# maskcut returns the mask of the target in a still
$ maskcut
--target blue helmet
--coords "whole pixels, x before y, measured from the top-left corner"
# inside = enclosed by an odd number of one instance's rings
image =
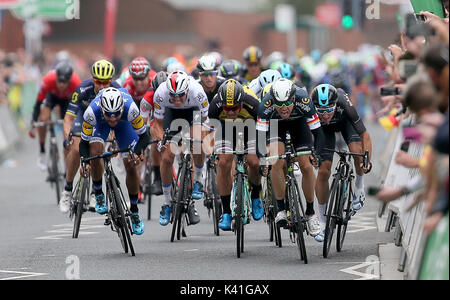
[[[337,103],[338,99],[338,95],[337,91],[335,87],[329,84],[322,84],[318,86],[312,91],[312,97],[311,97],[313,102],[316,107],[329,107],[333,106]]]
[[[262,72],[259,77],[259,83],[262,89],[263,88],[268,84],[277,81],[277,80],[282,78],[281,74],[278,71],[270,69]]]
[[[292,80],[295,76],[295,71],[293,67],[290,64],[286,63],[282,63],[277,69],[283,78],[289,79]]]

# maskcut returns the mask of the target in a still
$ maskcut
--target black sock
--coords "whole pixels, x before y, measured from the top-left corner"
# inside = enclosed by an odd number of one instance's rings
[[[154,166],[153,169],[155,180],[159,180],[161,179],[160,170],[160,166]]]
[[[312,203],[306,202],[306,208],[307,206],[305,214],[308,216],[314,215],[315,214],[314,207],[314,203]]]
[[[231,214],[231,209],[230,205],[231,199],[231,195],[226,195],[228,196],[221,196],[222,206],[224,215],[225,214]]]
[[[45,153],[45,144],[40,144],[40,153]]]
[[[284,199],[282,200],[276,200],[278,209],[280,211],[285,210],[285,206]]]
[[[102,187],[102,180],[98,181],[93,181],[93,190],[95,195],[97,196],[103,194]]]
[[[73,188],[73,182],[67,182],[66,180],[65,191],[67,191],[72,192]]]
[[[257,185],[251,184],[251,199],[256,199],[260,197],[261,185],[255,186]]]
[[[130,211],[133,213],[138,213],[138,195],[133,195],[129,194],[130,204]]]

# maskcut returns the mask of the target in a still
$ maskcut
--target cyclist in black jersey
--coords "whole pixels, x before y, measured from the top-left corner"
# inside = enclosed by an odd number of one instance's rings
[[[324,138],[319,119],[316,113],[315,108],[309,96],[304,90],[297,87],[292,81],[283,78],[273,83],[269,93],[264,96],[259,106],[257,126],[258,136],[258,140],[265,134],[270,156],[285,154],[286,133],[289,132],[293,146],[296,152],[311,150],[313,147],[313,137],[323,143]],[[310,234],[313,236],[320,234],[321,230],[318,218],[314,210],[314,188],[316,179],[311,161],[312,157],[302,156],[295,160],[299,162],[302,175],[302,187],[307,203],[306,215]],[[287,222],[286,208],[284,207],[285,187],[285,160],[278,160],[272,166],[271,176],[274,196],[276,200],[279,211],[275,220],[278,224],[283,225]],[[278,127],[272,135],[271,130],[273,126]],[[262,144],[258,142],[259,151],[262,152]]]
[[[220,123],[220,128],[216,128],[216,133],[215,148],[219,158],[217,177],[217,184],[223,207],[223,214],[218,227],[225,231],[231,229],[231,209],[230,204],[233,178],[232,173],[232,168],[234,156],[231,154],[219,154],[224,151],[231,151],[236,150],[236,135],[241,129],[244,133],[244,147],[250,151],[254,148],[254,154],[249,153],[246,157],[248,176],[251,187],[252,211],[253,217],[256,221],[261,219],[264,213],[264,209],[260,198],[261,184],[261,177],[259,173],[259,161],[256,152],[256,135],[250,133],[255,132],[254,124],[257,118],[259,102],[255,97],[245,92],[241,84],[237,81],[233,79],[229,79],[220,86],[218,93],[210,104],[208,116],[211,122],[217,119]],[[251,124],[247,128],[245,121],[252,120]],[[229,131],[227,128],[233,128]]]
[[[369,152],[369,159],[372,152],[372,145],[370,136],[349,97],[342,89],[337,89],[333,86],[328,84],[323,84],[316,87],[312,93],[312,99],[318,113],[325,136],[324,144],[318,145],[319,141],[316,141],[315,145],[317,149],[334,149],[336,145],[336,133],[340,131],[351,152],[358,153],[364,153],[367,149]],[[316,194],[318,199],[321,218],[321,223],[324,224],[325,220],[324,216],[329,194],[329,181],[334,153],[326,150],[321,150],[320,154],[321,162],[316,183]],[[370,163],[368,169],[363,169],[361,157],[354,157],[356,176],[355,184],[356,190],[353,201],[353,209],[356,211],[361,209],[364,203],[365,198],[363,176],[370,171],[372,164]],[[323,231],[322,234],[316,237],[316,240],[323,241]]]
[[[199,58],[197,68],[199,71],[200,78],[198,81],[202,86],[206,94],[208,99],[208,103],[210,103],[216,94],[220,86],[226,79],[217,75],[219,74],[217,62],[216,58],[214,56],[206,54]]]

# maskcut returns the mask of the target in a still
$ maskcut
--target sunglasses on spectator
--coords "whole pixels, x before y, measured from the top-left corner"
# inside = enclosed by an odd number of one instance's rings
[[[227,112],[234,112],[238,111],[241,107],[240,105],[231,107],[223,106],[223,110]]]
[[[322,114],[320,115],[326,114],[324,113],[330,114],[334,112],[336,108],[336,106],[332,106],[334,107],[324,108],[316,108],[318,114]]]
[[[175,93],[169,92],[169,96],[173,98],[181,98],[185,96],[186,94],[186,92],[180,93]]]
[[[111,84],[112,80],[105,80],[93,79],[95,84],[100,85],[104,85]]]
[[[294,104],[294,100],[293,99],[285,101],[284,102],[276,101],[275,100],[274,106],[280,108],[284,107],[288,107]]]
[[[199,76],[214,76],[218,75],[218,71],[206,71],[198,73],[201,75]]]

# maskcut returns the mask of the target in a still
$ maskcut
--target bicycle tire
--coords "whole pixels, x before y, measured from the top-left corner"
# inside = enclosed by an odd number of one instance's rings
[[[148,151],[146,157],[144,176],[143,178],[144,180],[143,189],[142,193],[143,193],[142,197],[145,204],[147,201],[147,220],[151,220],[151,212],[152,192],[151,188],[152,178],[151,161],[150,154]]]
[[[180,240],[179,230],[177,230],[181,223],[181,217],[182,205],[185,194],[185,186],[186,168],[186,163],[183,163],[179,172],[179,181],[178,179],[179,186],[178,188],[176,202],[174,206],[174,215],[172,224],[172,228],[170,241],[173,242],[175,238],[175,234],[177,233],[177,239]]]
[[[337,234],[337,239],[336,248],[337,252],[341,252],[342,250],[346,235],[347,228],[348,226],[348,222],[351,216],[351,214],[352,208],[351,210],[353,192],[351,186],[350,182],[346,182],[349,186],[349,192],[346,201],[346,209],[343,211],[341,215],[343,216],[342,220],[343,221],[338,223]]]
[[[88,188],[88,180],[85,178],[81,178],[81,187],[80,194],[77,193],[77,200],[75,201],[76,205],[75,217],[74,221],[74,225],[72,238],[78,238],[81,222],[83,211],[83,206],[86,200]]]
[[[335,222],[335,211],[336,211],[335,207],[337,201],[335,201],[339,194],[339,179],[334,178],[332,183],[330,196],[328,201],[327,208],[327,213],[325,231],[323,246],[323,257],[326,258],[328,257],[334,232],[336,220]]]
[[[213,197],[212,202],[213,206],[212,210],[213,214],[213,219],[214,233],[216,236],[220,236],[219,223],[220,216],[222,215],[222,209],[220,200],[220,196],[218,190],[217,184],[215,179],[216,177],[216,173],[214,170],[210,170],[211,174],[208,175],[212,189],[212,193]]]
[[[234,227],[236,235],[236,248],[237,258],[240,258],[241,254],[242,244],[241,246],[242,241],[243,221],[242,223],[243,201],[243,185],[242,174],[237,174],[236,185],[235,184],[236,189],[235,198],[235,225]]]
[[[130,227],[128,216],[126,216],[125,202],[119,186],[118,183],[118,179],[114,176],[111,178],[112,190],[114,194],[115,205],[117,209],[118,214],[119,214],[118,218],[120,225],[120,230],[123,234],[125,245],[125,253],[128,253],[128,245],[132,256],[135,256],[135,253],[131,238]]]
[[[52,144],[51,145],[50,150],[51,168],[50,166],[51,174],[48,176],[54,180],[56,195],[57,201],[57,205],[59,205],[60,201],[61,189],[60,180],[60,176],[58,168],[58,164],[57,162],[58,156],[57,150],[58,152],[56,145]]]
[[[290,200],[290,204],[291,216],[294,216],[293,224],[295,227],[296,241],[299,252],[300,259],[306,264],[308,263],[306,250],[306,246],[303,234],[304,232],[304,222],[303,224],[304,217],[301,213],[300,208],[301,200],[300,192],[297,185],[295,181],[291,179],[289,186],[289,194],[288,196]]]

